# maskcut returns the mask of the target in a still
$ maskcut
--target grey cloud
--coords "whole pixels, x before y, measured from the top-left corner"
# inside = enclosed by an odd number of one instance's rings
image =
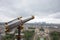
[[[60,13],[53,15],[53,18],[58,19],[60,19]]]
[[[47,17],[55,19],[60,19],[60,12],[58,12],[53,14],[52,14]]]
[[[30,16],[30,15],[37,15],[37,16],[46,16],[56,12],[60,12],[60,0],[25,0],[25,1],[27,1],[27,2],[25,2],[23,5],[22,0],[0,0],[0,14],[2,14],[8,17],[17,17],[17,16],[24,16],[25,18],[26,16]],[[23,1],[24,1],[24,0]],[[25,4],[26,3],[26,4]]]
[[[58,15],[55,17],[53,18],[60,19],[60,15]]]
[[[50,0],[45,0],[47,2],[44,2],[44,0],[41,2],[42,1],[38,0],[39,1],[38,4],[32,4],[34,3],[33,1],[31,6],[32,10],[42,12],[60,12],[60,0],[52,0],[48,1]],[[36,2],[35,1],[35,3],[36,3]]]

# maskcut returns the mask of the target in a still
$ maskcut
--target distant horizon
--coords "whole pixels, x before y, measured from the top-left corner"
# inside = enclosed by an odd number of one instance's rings
[[[39,23],[39,22],[42,23],[42,22],[45,22],[45,23],[54,23],[54,24],[60,24],[60,22],[58,23],[57,21],[55,22],[54,21],[52,22],[53,19],[50,21],[50,17],[49,20],[48,19],[45,20],[45,19],[40,19],[37,16],[35,16],[35,19],[28,21],[27,23]],[[5,19],[2,19],[2,21],[0,21],[0,22],[8,22],[14,20],[15,18],[13,18],[11,19],[9,18],[7,19],[6,17]],[[50,22],[49,21],[50,21]],[[57,23],[56,22],[57,22]]]

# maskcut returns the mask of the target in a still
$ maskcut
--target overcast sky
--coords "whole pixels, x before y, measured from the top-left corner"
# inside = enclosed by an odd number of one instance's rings
[[[59,19],[60,21],[60,0],[0,0],[0,22],[10,21],[11,20],[15,18],[20,16],[27,17],[33,15],[35,16],[35,19],[32,21],[29,22],[41,22],[54,23],[60,23]]]

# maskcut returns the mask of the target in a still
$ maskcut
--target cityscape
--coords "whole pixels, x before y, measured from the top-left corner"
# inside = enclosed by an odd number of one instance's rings
[[[15,19],[9,22],[9,23],[12,22],[13,23],[13,25],[11,24],[12,25],[12,29],[11,29],[12,31],[9,32],[9,31],[6,29],[6,27],[2,25],[4,25],[4,23],[0,23],[0,40],[57,40],[57,39],[60,40],[60,38],[59,38],[60,36],[59,35],[60,35],[60,24],[53,24],[51,23],[51,24],[49,23],[42,22],[42,23],[39,22],[39,23],[26,23],[23,25],[23,28],[20,29],[22,31],[20,32],[21,38],[20,39],[17,39],[18,36],[17,35],[18,35],[18,30],[17,30],[17,27],[14,28],[14,24],[15,26],[17,25],[15,24]],[[30,20],[30,19],[27,19],[27,20]],[[25,22],[26,20],[24,20]],[[5,32],[5,30],[7,31]],[[18,24],[18,23],[16,22]],[[9,26],[8,27],[9,28]],[[11,26],[10,27],[11,28]],[[33,17],[33,16],[32,16]],[[10,29],[9,30],[10,30]],[[12,29],[13,29],[13,30]],[[13,36],[13,37],[12,37]]]

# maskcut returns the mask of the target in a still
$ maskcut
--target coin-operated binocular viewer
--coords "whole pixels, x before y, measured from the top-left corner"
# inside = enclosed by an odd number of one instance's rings
[[[23,29],[22,25],[23,27],[23,24],[35,18],[34,17],[33,15],[32,17],[22,20],[21,19],[22,17],[17,18],[9,22],[5,23],[5,30],[6,28],[5,33],[11,32],[14,28],[17,28],[18,30],[17,40],[21,40],[21,35],[20,34],[22,29]]]
[[[23,17],[18,17],[20,18],[17,18],[11,21],[5,23],[5,33],[9,33],[10,32],[15,28],[17,27],[17,22],[22,20],[19,20]]]

